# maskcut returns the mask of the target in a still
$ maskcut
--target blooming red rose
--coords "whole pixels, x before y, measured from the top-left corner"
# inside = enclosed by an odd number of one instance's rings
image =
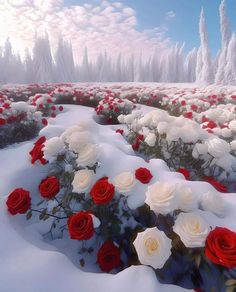
[[[71,239],[82,240],[87,240],[91,238],[93,236],[94,232],[94,228],[93,221],[91,213],[82,211],[79,212],[69,217],[67,224],[68,224],[68,229],[70,236]]]
[[[44,142],[45,144],[46,138],[47,137],[43,136],[39,138],[34,144],[34,145],[38,146],[43,144]]]
[[[28,191],[22,188],[18,188],[11,192],[7,199],[6,204],[8,208],[8,210],[12,215],[16,215],[17,213],[22,214],[26,213],[30,207],[31,203],[31,199]]]
[[[60,190],[60,184],[58,179],[54,176],[49,176],[42,180],[39,186],[39,190],[42,197],[48,199],[50,199],[56,196]]]
[[[148,184],[152,178],[153,177],[150,171],[146,168],[140,168],[135,171],[135,175],[136,179],[140,181],[140,182],[144,184]]]
[[[213,187],[219,191],[224,193],[228,191],[227,187],[223,184],[222,184],[216,180],[212,177],[208,176],[205,176],[203,179],[207,182],[211,184]]]
[[[192,119],[193,117],[193,113],[191,112],[186,112],[184,115],[185,118]]]
[[[63,106],[59,106],[59,111],[63,111],[64,107],[63,109]]]
[[[109,272],[113,269],[119,267],[120,263],[120,251],[118,247],[114,245],[115,244],[111,241],[106,241],[101,247],[98,252],[97,257],[97,262],[101,270],[105,272]]]
[[[184,175],[185,179],[188,180],[189,180],[190,176],[190,172],[185,168],[180,168],[176,171]]]
[[[134,151],[138,151],[139,147],[140,147],[140,143],[139,142],[135,142],[137,143],[132,144],[132,147]]]
[[[56,113],[52,112],[54,113],[51,113],[51,117],[54,118],[56,117]]]
[[[92,188],[90,192],[90,194],[92,198],[94,203],[99,205],[108,203],[113,199],[115,191],[115,189],[114,185],[108,182],[108,178],[106,177],[104,177],[96,182],[94,186]]]
[[[236,267],[236,233],[226,228],[218,227],[215,228],[215,229],[210,232],[206,240],[205,250],[205,254],[207,258],[208,258],[214,263],[231,269],[232,268]]]

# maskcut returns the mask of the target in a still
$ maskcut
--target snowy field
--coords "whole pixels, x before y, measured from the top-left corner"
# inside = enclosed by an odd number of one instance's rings
[[[47,141],[56,136],[70,144],[69,135],[71,127],[76,126],[89,137],[89,142],[100,147],[95,159],[99,162],[93,181],[108,177],[114,185],[118,185],[114,178],[123,173],[134,173],[137,168],[147,168],[152,174],[151,182],[143,184],[137,180],[127,192],[127,205],[132,210],[142,207],[146,200],[146,195],[151,186],[156,183],[166,183],[191,192],[191,196],[183,200],[186,214],[193,211],[202,218],[212,230],[217,226],[236,232],[236,193],[233,193],[235,180],[235,148],[236,132],[235,117],[236,87],[199,87],[187,84],[156,84],[152,83],[138,84],[79,84],[56,86],[47,93],[45,104],[41,96],[33,98],[27,106],[17,102],[17,95],[22,96],[22,89],[18,86],[3,86],[0,91],[6,94],[6,88],[11,94],[15,91],[15,99],[9,102],[9,107],[13,109],[13,116],[19,110],[31,111],[31,115],[26,117],[38,123],[42,120],[34,139],[30,138],[20,143],[11,144],[0,150],[1,167],[0,172],[1,181],[0,188],[0,223],[2,234],[0,242],[0,259],[1,263],[0,280],[0,292],[26,292],[77,291],[81,292],[104,291],[127,291],[144,292],[144,282],[146,292],[168,291],[187,291],[182,288],[174,285],[160,284],[151,265],[133,265],[116,274],[114,269],[110,274],[100,272],[93,257],[89,255],[85,257],[86,266],[82,265],[78,254],[77,241],[71,241],[68,236],[52,240],[44,236],[50,228],[51,220],[39,221],[34,215],[31,220],[26,220],[24,215],[11,216],[7,210],[6,203],[9,194],[16,188],[22,188],[30,191],[32,202],[36,205],[38,194],[38,184],[51,172],[50,168],[55,158],[54,147],[48,153],[49,164],[42,165],[38,162],[32,165],[29,153],[39,137],[45,136]],[[173,167],[169,167],[169,159],[157,158],[153,156],[153,145],[157,142],[157,138],[153,141],[153,133],[161,135],[159,123],[165,128],[167,141],[175,143],[171,129],[178,132],[179,136],[190,148],[197,144],[205,145],[214,157],[213,173],[217,182],[209,183],[199,176],[194,179],[186,179],[185,175]],[[109,115],[115,113],[114,106],[117,96],[122,99],[128,98],[123,107],[119,107],[119,114],[134,101],[134,106],[128,115],[118,118],[121,124],[103,122],[100,114]],[[0,112],[0,120],[7,120],[2,126],[13,125],[7,121],[10,113],[3,114],[9,109],[4,104],[8,103],[6,96],[2,104],[3,112]],[[44,122],[48,98],[52,98],[53,105],[57,107],[56,114],[50,113]],[[56,100],[75,96],[73,105],[63,104],[63,111]],[[202,154],[197,146],[194,159],[205,160],[208,164],[209,153]],[[95,101],[98,97],[96,111],[86,104],[89,93]],[[133,140],[136,134],[145,136],[135,149]],[[215,198],[205,196],[203,194],[215,194]],[[29,89],[22,85],[24,95]],[[190,168],[190,176],[194,174],[195,168]],[[224,185],[228,187],[227,191],[221,191]],[[48,210],[54,208],[48,203]],[[203,175],[208,175],[209,167]],[[36,113],[31,109],[37,107]],[[124,131],[121,135],[117,130]],[[190,134],[192,141],[187,139]],[[111,108],[106,108],[107,102]],[[236,252],[236,239],[234,247]],[[197,137],[195,142],[193,136]],[[201,207],[196,207],[199,203]],[[193,197],[197,198],[198,202]]]

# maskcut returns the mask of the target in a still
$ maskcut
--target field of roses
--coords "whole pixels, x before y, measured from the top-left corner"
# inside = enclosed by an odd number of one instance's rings
[[[0,224],[3,238],[0,242],[0,258],[2,265],[0,280],[0,291],[77,291],[86,292],[110,290],[115,291],[224,291],[229,292],[236,291],[236,101],[236,87],[198,87],[186,85],[177,86],[172,84],[76,84],[12,85],[0,87],[0,160],[4,166],[0,173],[2,183],[0,187],[1,201]]]

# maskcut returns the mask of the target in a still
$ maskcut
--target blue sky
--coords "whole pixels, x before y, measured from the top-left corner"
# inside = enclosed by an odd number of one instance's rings
[[[218,10],[221,0],[119,0],[119,1],[135,10],[138,23],[137,29],[140,30],[151,28],[158,26],[166,26],[168,29],[166,36],[170,37],[173,42],[185,43],[186,45],[185,49],[188,51],[194,47],[199,47],[198,23],[201,7],[203,7],[205,11],[207,27],[209,36],[209,43],[212,54],[215,55],[220,46],[219,14]],[[232,31],[236,31],[236,0],[226,0],[227,12]],[[65,5],[100,2],[97,0],[88,1],[81,0],[64,0]],[[168,19],[166,17],[166,12],[171,11],[175,12],[175,17]]]

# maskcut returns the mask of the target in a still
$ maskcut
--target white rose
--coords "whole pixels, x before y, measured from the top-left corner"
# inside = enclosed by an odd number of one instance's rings
[[[225,202],[222,197],[218,192],[214,191],[208,191],[208,192],[202,195],[200,203],[203,210],[211,212],[219,216],[223,217],[225,215],[225,211],[226,207]]]
[[[60,138],[58,137],[54,137],[48,140],[44,143],[44,149],[43,147],[44,155],[45,159],[49,161],[50,162],[54,161],[57,157],[57,155],[63,152],[64,150],[64,144]]]
[[[228,126],[230,130],[234,131],[235,133],[236,131],[236,121],[234,120],[230,122]]]
[[[232,133],[231,130],[227,129],[229,128],[224,128],[221,130],[221,134],[224,138],[228,138],[231,137]]]
[[[80,127],[78,125],[74,125],[76,126],[73,126],[69,128],[65,131],[62,133],[61,138],[64,142],[67,142],[67,140],[70,136],[72,133],[78,132],[80,131]]]
[[[145,126],[149,126],[152,120],[152,116],[149,114],[146,115],[140,119],[139,120],[139,124],[144,127]]]
[[[196,210],[197,208],[198,210],[198,196],[193,193],[191,188],[180,186],[177,191],[178,193],[179,204],[179,208],[183,211],[187,212]]]
[[[168,128],[168,123],[166,122],[160,122],[159,124],[158,122],[157,130],[160,135],[165,134]]]
[[[217,138],[212,138],[214,139],[210,139],[207,141],[208,149],[208,153],[212,155],[214,157],[218,158],[230,152],[230,144],[225,141],[221,139]]]
[[[94,177],[95,177],[93,170],[83,169],[76,172],[75,173],[74,178],[72,182],[73,190],[73,192],[82,193],[83,193],[89,190],[91,187],[94,181]]]
[[[88,144],[92,142],[91,139],[91,134],[88,132],[74,132],[68,137],[67,141],[69,145],[69,149],[77,153],[79,153],[81,149],[85,147]]]
[[[210,227],[209,226],[198,214],[193,212],[194,213],[180,213],[177,218],[173,227],[173,231],[177,234],[178,234],[181,240],[184,244],[185,246],[190,248],[201,247],[205,246],[205,241],[210,231]]]
[[[99,145],[95,144],[88,144],[83,148],[81,149],[76,160],[78,166],[92,166],[97,162],[99,155],[100,150]]]
[[[174,193],[175,187],[174,185],[170,185],[169,183],[164,183],[158,182],[148,187],[148,189],[146,193],[146,198],[145,203],[149,205],[151,210],[152,210],[157,214],[159,213],[165,215],[177,209],[178,205],[178,199],[176,194]]]
[[[113,182],[115,186],[119,192],[124,193],[130,192],[131,188],[132,189],[136,182],[135,177],[132,172],[124,172],[118,175],[114,178]]]
[[[205,144],[203,144],[197,143],[194,148],[196,148],[197,152],[201,155],[206,154],[208,151],[208,146]]]
[[[235,140],[230,143],[231,150],[236,150],[236,140]]]
[[[124,123],[125,122],[124,117],[126,116],[122,114],[118,116],[118,120],[120,123]]]
[[[135,118],[136,117],[132,114],[129,114],[124,117],[124,122],[127,124],[131,124]]]
[[[171,239],[168,238],[163,231],[158,230],[155,226],[152,228],[147,228],[144,232],[138,233],[136,238],[133,243],[137,253],[140,263],[146,265],[152,266],[155,269],[161,269],[169,258],[171,254]]]
[[[146,142],[150,147],[154,147],[156,142],[156,135],[153,133],[149,133],[145,139],[144,142]]]

